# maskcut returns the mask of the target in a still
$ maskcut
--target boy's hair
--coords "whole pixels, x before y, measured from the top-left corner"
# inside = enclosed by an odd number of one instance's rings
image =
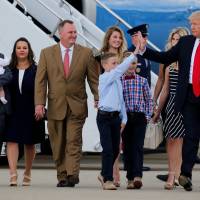
[[[123,56],[123,58],[125,58],[131,55],[133,53],[130,51],[124,51]]]
[[[115,53],[107,52],[109,53],[105,53],[101,54],[101,65],[104,65],[107,61],[109,58],[113,57],[117,57],[117,54]]]
[[[126,50],[123,54],[123,59],[124,59],[130,56],[133,52],[127,50],[127,52]],[[133,61],[133,64],[137,63],[138,60],[136,56],[134,63]]]

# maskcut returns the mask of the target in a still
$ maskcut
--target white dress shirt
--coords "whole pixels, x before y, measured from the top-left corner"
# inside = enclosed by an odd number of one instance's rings
[[[62,58],[63,63],[64,63],[64,59],[66,51],[67,48],[65,47],[60,43],[60,46]],[[74,44],[72,47],[68,48],[69,50],[69,66],[70,68],[73,53],[74,48]]]
[[[200,42],[200,39],[198,38],[197,37],[193,48],[191,60],[190,67],[189,82],[191,84],[192,84],[193,70],[194,64],[194,60],[197,48]]]
[[[25,70],[26,69],[19,69],[19,74],[18,79],[19,77],[18,81],[20,93],[22,94],[22,83]]]

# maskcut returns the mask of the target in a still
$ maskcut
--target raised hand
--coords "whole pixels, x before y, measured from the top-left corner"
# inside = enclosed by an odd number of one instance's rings
[[[140,44],[140,49],[139,47],[140,52],[144,52],[146,48],[147,43],[147,39],[143,37],[140,31],[139,30],[137,34],[138,40],[138,41]]]
[[[135,55],[139,53],[140,49],[140,44],[139,39],[138,41],[135,47],[136,47],[133,53],[135,54]]]

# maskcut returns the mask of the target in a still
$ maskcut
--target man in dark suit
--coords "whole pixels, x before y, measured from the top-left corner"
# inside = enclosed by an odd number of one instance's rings
[[[192,35],[187,36],[180,39],[177,45],[172,48],[166,52],[160,52],[154,51],[146,47],[146,41],[142,39],[141,34],[138,35],[141,37],[138,37],[141,43],[141,54],[146,58],[161,63],[172,63],[178,61],[179,67],[179,76],[177,89],[177,93],[175,101],[175,107],[177,112],[180,111],[183,113],[184,118],[184,122],[186,130],[186,136],[184,137],[182,157],[183,160],[181,168],[181,174],[179,178],[179,183],[183,186],[186,191],[192,191],[192,181],[191,183],[193,165],[194,166],[199,144],[200,132],[200,79],[200,11],[196,11],[190,15],[189,19],[191,26]]]
[[[141,76],[147,79],[150,87],[151,87],[151,65],[150,61],[146,59],[140,55],[138,53],[137,57],[138,61],[137,64],[136,73]],[[128,30],[127,33],[130,34],[132,42],[133,45],[127,50],[132,51],[130,52],[134,51],[135,47],[137,43],[137,32],[139,31],[141,32],[144,39],[147,40],[148,36],[148,25],[146,24],[143,24],[136,26]]]

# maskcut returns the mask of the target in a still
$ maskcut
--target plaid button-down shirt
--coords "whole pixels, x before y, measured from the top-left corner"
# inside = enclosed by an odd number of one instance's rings
[[[133,75],[135,76],[130,78],[126,76],[128,75],[123,75],[122,77],[123,93],[126,109],[127,112],[140,112],[145,113],[145,114],[147,121],[149,121],[152,115],[153,110],[153,106],[152,101],[151,94],[147,79],[144,78],[136,74]]]

